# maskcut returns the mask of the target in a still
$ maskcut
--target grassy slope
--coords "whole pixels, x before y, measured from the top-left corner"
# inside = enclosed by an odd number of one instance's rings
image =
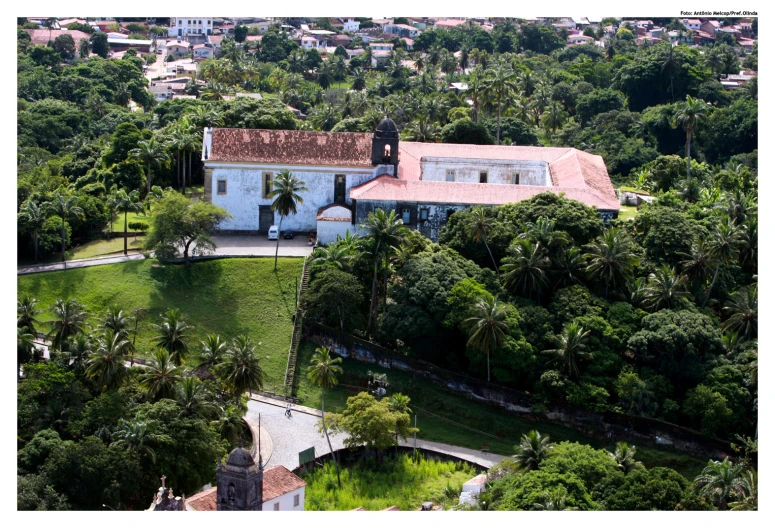
[[[129,311],[139,307],[146,307],[148,315],[139,322],[137,344],[141,354],[151,349],[150,341],[154,334],[153,323],[159,324],[163,311],[173,307],[180,308],[192,328],[189,345],[197,351],[200,338],[209,333],[218,333],[227,340],[243,332],[262,345],[257,349],[267,375],[266,390],[282,390],[288,350],[293,327],[291,317],[294,312],[296,279],[301,273],[302,259],[285,258],[278,261],[278,273],[273,273],[273,259],[225,259],[193,263],[189,270],[181,265],[161,265],[155,260],[134,261],[126,263],[23,276],[18,277],[18,291],[30,291],[39,301],[45,312],[40,316],[42,320],[50,320],[52,316],[49,309],[57,299],[71,297],[83,302],[93,315],[92,322],[114,302]]]
[[[145,223],[150,226],[151,224],[151,219],[150,215],[144,215],[140,213],[127,213],[127,226],[131,223],[136,221]],[[116,217],[111,226],[111,230],[115,232],[124,232],[124,213],[119,213]]]
[[[585,436],[575,430],[544,421],[528,420],[497,407],[474,401],[452,392],[412,374],[396,370],[389,370],[346,358],[342,364],[344,372],[340,377],[341,385],[326,394],[326,409],[337,412],[344,409],[347,397],[365,389],[368,370],[388,373],[389,393],[402,392],[410,397],[417,416],[418,438],[477,449],[486,443],[492,452],[505,455],[511,455],[522,434],[534,428],[550,436],[555,442],[564,441],[578,442],[598,448],[614,449],[615,440],[605,441]],[[699,473],[707,461],[663,449],[638,445],[638,458],[648,466],[664,466],[672,468],[691,479]],[[320,391],[309,384],[304,374],[305,368],[314,352],[314,345],[308,342],[299,347],[296,394],[303,399],[303,405],[320,408]],[[461,425],[494,435],[496,439],[468,429]],[[446,418],[454,423],[441,419],[428,413]],[[362,389],[354,388],[362,384]]]
[[[637,207],[633,206],[625,206],[620,206],[620,210],[618,218],[624,220],[632,220],[638,215],[638,211]]]
[[[475,471],[469,467],[459,464],[421,459],[419,463],[413,463],[408,456],[402,455],[394,468],[392,460],[386,459],[379,471],[373,471],[361,466],[341,469],[342,489],[337,489],[336,473],[332,463],[328,462],[323,468],[319,468],[303,476],[307,483],[305,494],[305,510],[350,510],[360,507],[370,511],[381,510],[395,505],[402,511],[415,510],[424,502],[430,500],[437,504],[443,503],[443,491],[446,486],[459,492],[463,484],[475,475]],[[457,503],[456,497],[450,503]]]
[[[106,240],[95,240],[82,245],[72,250],[72,257],[67,260],[78,259],[83,259],[117,253],[123,253],[124,245],[124,241],[123,237]],[[128,250],[142,250],[144,241],[143,237],[136,237],[130,236],[127,240],[127,244]]]

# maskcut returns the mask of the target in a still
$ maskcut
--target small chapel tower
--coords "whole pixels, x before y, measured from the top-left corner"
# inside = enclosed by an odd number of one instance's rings
[[[262,511],[263,499],[262,493],[263,479],[263,470],[260,466],[260,457],[257,465],[250,452],[240,446],[230,453],[225,465],[219,463],[216,471],[217,489],[217,510],[248,511]]]
[[[396,125],[387,115],[378,125],[374,132],[372,142],[372,165],[392,165],[397,168],[398,162],[398,155],[399,133]]]

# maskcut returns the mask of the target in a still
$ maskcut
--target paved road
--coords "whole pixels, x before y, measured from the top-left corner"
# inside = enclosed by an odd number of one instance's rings
[[[276,242],[268,240],[266,235],[216,235],[212,237],[218,247],[213,254],[227,256],[275,256]],[[289,240],[281,239],[279,246],[279,256],[286,257],[305,257],[312,253],[313,247],[308,245],[306,236],[297,235],[294,239]]]
[[[320,411],[302,406],[294,406],[291,419],[284,416],[285,408],[284,403],[267,398],[255,396],[248,404],[248,418],[254,421],[261,412],[261,425],[272,438],[273,452],[269,466],[281,464],[292,470],[298,466],[298,452],[314,446],[318,457],[328,452],[328,446],[324,436],[317,432]],[[454,456],[489,468],[506,457],[465,448],[418,439],[416,447]],[[333,449],[337,450],[342,448],[345,435],[330,435]],[[415,444],[412,440],[400,441],[400,445],[411,447]]]
[[[100,265],[112,264],[144,259],[143,253],[130,253],[126,256],[122,255],[117,256],[101,257],[89,259],[69,260],[66,263],[66,269],[70,269],[88,267]],[[61,261],[56,263],[35,265],[27,266],[21,266],[17,268],[17,275],[63,270],[65,266]]]

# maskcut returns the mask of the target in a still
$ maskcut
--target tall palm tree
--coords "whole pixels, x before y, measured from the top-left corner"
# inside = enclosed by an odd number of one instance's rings
[[[317,347],[312,357],[307,372],[307,376],[311,383],[321,388],[321,418],[323,430],[336,468],[338,484],[341,488],[341,483],[338,463],[333,451],[325,421],[325,391],[334,387],[338,382],[337,375],[342,374],[343,370],[339,365],[342,361],[341,357],[331,358],[330,351],[327,347]]]
[[[198,415],[204,417],[208,417],[213,415],[215,408],[208,400],[208,393],[205,384],[200,381],[196,376],[186,376],[175,387],[174,399],[180,405],[183,412],[186,416],[191,416]]]
[[[670,78],[670,83],[671,97],[672,101],[675,101],[673,86],[673,80],[680,70],[681,66],[677,58],[674,54],[674,49],[672,45],[668,43],[669,51],[659,70],[663,73],[667,73]]]
[[[485,73],[480,67],[476,67],[469,76],[468,87],[465,93],[471,98],[474,115],[474,121],[478,124],[479,116],[479,109],[485,97],[484,93],[485,91]]]
[[[351,85],[351,89],[355,90],[360,92],[366,88],[366,78],[365,71],[361,68],[355,68],[353,71],[353,77]]]
[[[156,457],[154,450],[147,444],[157,439],[155,435],[148,430],[148,424],[140,422],[128,422],[122,419],[119,425],[119,429],[112,435],[115,440],[109,445],[121,447],[130,453],[138,455],[145,454],[150,456],[155,465]]]
[[[507,309],[497,301],[497,297],[490,297],[482,299],[477,299],[471,308],[471,316],[463,321],[464,326],[468,326],[470,335],[467,344],[480,353],[486,353],[487,363],[488,382],[490,382],[490,353],[498,349],[502,344],[509,331],[509,327],[506,321]]]
[[[504,273],[502,277],[505,286],[511,291],[527,297],[536,291],[539,302],[542,290],[548,285],[547,270],[550,266],[550,260],[545,254],[545,250],[540,242],[534,244],[531,240],[524,238],[516,238],[509,249],[507,256],[503,258],[501,268]]]
[[[731,300],[726,303],[723,310],[729,315],[723,326],[724,331],[731,331],[747,339],[754,339],[758,337],[758,286],[754,284],[735,292],[731,297]]]
[[[249,337],[241,335],[234,338],[225,355],[220,372],[228,388],[238,401],[240,397],[246,390],[252,394],[252,390],[261,390],[264,384],[265,374],[260,364],[259,358],[255,351],[255,347]]]
[[[547,458],[555,445],[551,443],[549,434],[545,436],[535,430],[531,430],[528,434],[523,434],[519,445],[515,446],[516,453],[513,457],[519,465],[519,466],[527,471],[532,471],[537,469],[542,461]]]
[[[593,355],[586,351],[586,338],[591,331],[585,330],[578,322],[569,322],[564,328],[562,333],[559,337],[559,347],[555,349],[547,350],[542,351],[542,354],[549,356],[552,362],[560,365],[567,375],[572,379],[579,379],[578,359],[592,359]]]
[[[569,286],[581,283],[581,279],[584,277],[586,265],[580,249],[574,245],[562,251],[556,261],[552,272],[557,278],[554,287],[559,288],[565,286]]]
[[[62,222],[60,230],[61,240],[62,262],[65,262],[66,234],[66,223],[69,219],[84,216],[83,209],[77,205],[79,198],[78,196],[73,196],[66,198],[62,196],[59,192],[56,192],[51,202],[46,202],[46,207],[47,211],[60,217]]]
[[[476,206],[470,209],[469,221],[466,227],[467,237],[475,242],[483,242],[487,250],[496,272],[500,277],[500,272],[487,242],[487,234],[493,226],[495,222],[494,218],[488,215],[486,209],[481,206]]]
[[[91,336],[84,334],[78,334],[70,339],[68,346],[68,350],[69,364],[77,374],[81,374],[86,367],[89,357],[94,351],[94,342]]]
[[[127,193],[123,188],[115,193],[109,201],[109,206],[118,212],[124,214],[124,255],[128,255],[128,238],[127,217],[129,212],[133,212],[137,213],[144,210],[143,204],[140,200],[139,196],[139,192],[135,190]]]
[[[38,300],[28,293],[22,293],[21,297],[17,301],[17,327],[26,327],[30,333],[34,335],[37,333],[36,326],[41,322],[35,317],[43,312],[37,308],[38,304]]]
[[[432,143],[437,142],[441,132],[441,127],[436,123],[427,115],[421,114],[418,118],[413,120],[403,129],[402,133],[404,138],[409,141]]]
[[[592,280],[601,280],[605,285],[605,297],[608,298],[609,288],[627,284],[633,276],[634,269],[638,262],[637,256],[632,252],[630,243],[624,231],[613,227],[607,230],[591,244],[587,246],[587,252],[584,256],[588,259],[587,273]]]
[[[32,234],[34,253],[34,262],[38,264],[39,232],[43,227],[47,218],[47,208],[38,204],[28,198],[22,205],[18,215],[18,219],[26,228],[30,230]]]
[[[86,376],[96,379],[97,383],[105,389],[116,388],[122,384],[128,375],[128,370],[126,366],[127,357],[132,342],[111,330],[106,330],[103,336],[98,339],[97,348],[89,357],[87,364]]]
[[[198,367],[206,367],[210,372],[214,373],[222,362],[227,350],[227,343],[221,340],[220,335],[214,334],[208,334],[203,341],[200,342],[201,346]]]
[[[637,469],[643,469],[644,467],[642,462],[634,460],[636,450],[635,446],[629,447],[626,442],[617,442],[614,452],[608,452],[608,454],[617,464],[618,469],[627,474],[631,471]]]
[[[30,361],[34,347],[34,336],[29,332],[27,327],[21,326],[23,327],[17,327],[17,365],[16,363],[18,381],[21,379],[21,365]]]
[[[304,200],[299,193],[308,191],[304,181],[300,180],[288,170],[283,170],[278,173],[273,181],[274,188],[267,196],[274,199],[270,209],[279,213],[280,217],[279,231],[281,232],[283,219],[291,214],[297,214],[297,204],[303,204]],[[277,271],[277,261],[279,250],[279,241],[280,237],[278,236],[276,247],[274,270]]]
[[[694,489],[698,491],[700,495],[711,499],[718,509],[726,510],[730,500],[745,493],[745,485],[742,474],[743,466],[733,463],[728,457],[721,461],[709,461],[707,465],[694,480]]]
[[[147,140],[142,140],[138,143],[138,147],[130,151],[130,155],[146,167],[146,174],[147,192],[150,193],[152,184],[152,168],[159,167],[165,164],[169,159],[169,155],[167,154],[165,145],[154,136]]]
[[[681,305],[681,300],[691,296],[686,288],[686,276],[676,273],[675,269],[669,266],[663,265],[650,274],[643,293],[643,306],[648,309],[655,311],[665,308],[673,308]]]
[[[728,218],[726,222],[720,222],[710,235],[709,246],[709,253],[711,257],[716,264],[712,280],[702,306],[704,308],[711,295],[713,289],[718,278],[720,270],[722,264],[726,264],[736,259],[738,250],[741,243],[741,237],[742,231],[740,227],[736,226],[733,219]]]
[[[233,405],[221,411],[220,415],[217,420],[212,421],[210,425],[214,427],[222,437],[228,441],[230,445],[235,445],[247,426],[243,418],[244,413],[237,405]]]
[[[313,252],[311,262],[313,264],[320,264],[324,265],[328,264],[340,270],[344,270],[348,269],[353,256],[348,248],[341,244],[336,244],[326,247],[319,247]]]
[[[181,153],[183,150],[185,142],[186,144],[185,134],[180,127],[173,127],[168,136],[166,144],[167,146],[175,151],[175,162],[178,188],[181,186]],[[182,173],[185,175],[185,168]],[[185,157],[184,162],[185,164]]]
[[[511,94],[519,90],[517,79],[515,73],[508,64],[499,63],[489,70],[488,75],[485,80],[485,93],[493,99],[497,104],[497,129],[496,140],[498,145],[500,145],[501,113],[503,101],[509,98]]]
[[[728,504],[731,511],[753,511],[758,510],[758,471],[751,469],[741,475],[741,491],[737,493],[737,500]]]
[[[394,393],[388,400],[388,407],[392,413],[403,414],[411,414],[413,410],[409,407],[410,397],[400,393]],[[395,435],[396,447],[395,453],[397,462],[398,454],[398,445],[400,432],[399,427],[396,427]]]
[[[687,179],[690,178],[691,146],[692,134],[698,128],[700,123],[708,118],[707,113],[708,106],[703,100],[693,98],[688,94],[685,103],[680,106],[675,115],[675,122],[676,126],[680,125],[684,130],[686,134],[686,140],[685,153],[687,160]]]
[[[713,268],[713,258],[711,254],[710,245],[704,236],[693,240],[689,253],[680,253],[685,259],[680,262],[681,266],[688,277],[694,281],[704,285],[711,276]]]
[[[154,351],[141,376],[140,384],[146,391],[149,397],[153,399],[170,398],[174,395],[174,387],[182,378],[181,372],[173,363],[169,352],[163,348],[159,348]]]
[[[51,329],[48,335],[54,350],[60,350],[70,337],[83,333],[86,327],[86,319],[88,315],[83,306],[75,299],[61,300],[56,301],[52,309],[54,315],[54,319],[51,323]]]
[[[543,120],[545,128],[551,130],[553,134],[557,129],[562,127],[567,117],[567,114],[564,110],[562,104],[558,101],[552,101],[548,106],[548,108],[543,115]]]
[[[153,343],[169,352],[175,365],[179,366],[185,363],[188,352],[188,346],[186,342],[188,336],[186,332],[192,328],[185,323],[179,309],[175,308],[170,308],[165,313],[161,324],[152,326],[157,330],[157,334],[152,340]]]

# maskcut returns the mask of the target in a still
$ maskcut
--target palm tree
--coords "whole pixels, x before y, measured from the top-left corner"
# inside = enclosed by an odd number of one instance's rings
[[[543,115],[544,126],[549,129],[554,133],[556,129],[562,127],[567,117],[567,114],[564,110],[562,104],[558,101],[552,101],[549,105],[547,110]]]
[[[648,280],[643,292],[643,306],[648,309],[655,311],[665,308],[673,308],[681,305],[682,300],[690,296],[686,288],[686,276],[676,273],[675,269],[669,266],[663,265],[649,275]]]
[[[605,297],[607,300],[609,288],[628,283],[633,275],[634,269],[638,262],[637,256],[632,252],[630,243],[624,231],[612,227],[607,230],[591,244],[586,247],[588,252],[584,255],[588,259],[587,273],[592,280],[601,280],[605,285]]]
[[[330,131],[341,119],[341,115],[333,105],[325,103],[314,108],[309,117],[309,121],[318,129],[322,131]]]
[[[724,331],[731,331],[747,339],[755,339],[758,335],[758,287],[755,283],[745,288],[743,288],[733,294],[731,300],[724,305],[724,310],[729,316],[723,326]]]
[[[547,458],[555,445],[551,443],[549,435],[544,436],[536,430],[532,430],[528,433],[522,435],[520,444],[514,448],[518,452],[513,457],[520,467],[528,471],[536,470],[542,461]]]
[[[28,198],[21,207],[18,215],[18,219],[26,228],[30,230],[32,234],[34,253],[34,263],[38,263],[39,232],[43,227],[47,218],[46,206],[41,206]]]
[[[508,255],[502,260],[501,270],[505,272],[502,277],[505,286],[511,291],[527,297],[536,291],[539,303],[542,289],[549,285],[546,272],[550,265],[550,260],[545,255],[545,251],[540,242],[534,244],[531,240],[524,238],[516,238],[508,251]]]
[[[41,322],[35,317],[43,312],[37,308],[38,300],[33,297],[28,293],[22,293],[21,297],[17,301],[17,327],[26,327],[31,334],[35,335],[37,332],[35,326]]]
[[[394,393],[388,400],[388,407],[392,413],[403,414],[411,414],[412,410],[409,406],[410,401],[411,401],[409,397],[400,393]],[[397,461],[398,455],[399,427],[396,427],[395,435],[396,447],[395,454],[396,456],[395,460]]]
[[[353,71],[353,79],[351,85],[351,89],[355,90],[359,92],[366,88],[366,78],[365,71],[361,68],[355,68]]]
[[[54,17],[49,17],[43,21],[43,26],[49,29],[49,42],[48,40],[49,45],[50,45],[52,41],[51,37],[53,28],[58,22],[58,18]]]
[[[228,441],[230,445],[234,445],[242,434],[246,427],[246,423],[243,419],[244,412],[237,406],[230,406],[226,409],[221,411],[219,419],[212,421],[210,425],[214,427],[222,437]]]
[[[586,265],[580,249],[576,245],[566,249],[560,255],[556,262],[556,267],[552,270],[557,278],[554,287],[557,288],[581,283],[581,279],[584,275]]]
[[[728,504],[731,511],[753,511],[758,510],[758,473],[755,469],[750,469],[741,476],[741,488],[736,501]]]
[[[740,227],[735,225],[733,219],[728,218],[726,222],[721,222],[711,233],[709,243],[710,256],[715,261],[716,265],[712,281],[702,305],[703,309],[709,298],[718,278],[719,272],[722,264],[726,264],[735,259],[741,242],[741,235],[742,231]]]
[[[17,327],[17,376],[19,381],[21,378],[21,365],[30,361],[34,347],[34,336],[29,332],[27,327]]]
[[[334,67],[331,61],[325,61],[319,68],[317,74],[317,79],[318,83],[324,90],[329,88],[331,84],[334,79]]]
[[[312,357],[307,372],[307,376],[311,383],[321,388],[321,418],[323,430],[336,468],[338,484],[341,489],[341,483],[338,463],[333,451],[325,421],[325,413],[324,404],[325,390],[332,388],[338,383],[337,374],[342,374],[343,370],[339,365],[342,361],[341,357],[331,358],[330,351],[327,347],[318,347]]]
[[[265,374],[260,365],[259,357],[255,354],[255,346],[247,336],[241,335],[234,338],[226,353],[220,370],[226,385],[237,400],[245,391],[249,391],[252,396],[252,390],[261,390],[264,384]]]
[[[291,214],[297,214],[297,204],[303,204],[304,200],[299,193],[308,191],[304,181],[300,180],[288,170],[283,170],[277,174],[273,182],[274,188],[267,196],[274,199],[270,209],[279,213],[280,217],[279,231],[281,231],[283,219]],[[278,235],[276,250],[274,270],[277,271],[277,261],[279,250],[279,241],[280,237]]]
[[[483,242],[492,261],[496,273],[500,276],[499,270],[491,251],[487,242],[487,234],[494,224],[494,218],[488,215],[486,209],[481,206],[474,206],[470,211],[469,221],[466,227],[467,237],[475,242]]]
[[[114,446],[123,447],[127,452],[138,455],[145,454],[150,456],[155,465],[156,457],[154,450],[146,444],[156,439],[156,435],[152,434],[148,429],[148,424],[139,422],[128,422],[122,419],[119,425],[119,429],[112,435],[115,440],[109,445]]]
[[[121,307],[111,304],[101,322],[102,326],[126,337],[128,336],[130,320]]]
[[[128,370],[126,366],[127,357],[132,342],[111,330],[106,330],[103,336],[98,339],[97,350],[90,354],[87,364],[86,375],[94,379],[105,389],[116,388],[120,386],[128,374]]]
[[[550,356],[550,361],[558,363],[568,376],[573,379],[578,379],[579,375],[578,359],[592,359],[593,355],[585,351],[586,348],[585,341],[590,332],[585,330],[580,324],[574,321],[566,324],[559,338],[560,346],[556,349],[542,351],[542,354]]]
[[[83,217],[84,213],[81,207],[77,206],[79,200],[79,196],[72,196],[66,199],[59,192],[55,192],[52,202],[45,203],[47,211],[59,216],[62,221],[60,233],[61,236],[62,262],[65,262],[66,232],[66,221],[75,217]]]
[[[669,45],[669,50],[668,54],[660,68],[661,72],[667,72],[670,78],[671,100],[675,101],[673,86],[673,79],[679,72],[681,67],[677,59],[674,54],[674,49],[672,45]]]
[[[543,491],[540,502],[533,503],[533,509],[541,511],[565,511],[578,510],[578,508],[572,507],[567,507],[566,504],[567,493],[561,489]]]
[[[485,80],[485,93],[492,98],[497,104],[497,129],[496,140],[498,145],[500,145],[500,133],[502,102],[519,89],[515,73],[508,64],[498,63],[495,67],[489,70],[489,74]]]
[[[637,469],[643,469],[644,467],[642,462],[634,460],[636,450],[635,446],[629,447],[626,442],[617,442],[614,452],[607,452],[608,454],[617,464],[618,469],[622,471],[626,475],[631,471]]]
[[[62,350],[62,347],[70,337],[83,333],[85,329],[86,319],[88,315],[83,306],[78,301],[73,299],[63,300],[59,299],[52,308],[54,315],[54,319],[51,323],[51,329],[48,335],[54,350]]]
[[[179,188],[181,185],[181,153],[186,142],[185,134],[180,127],[174,127],[169,134],[167,140],[167,146],[175,151],[176,160],[175,162],[177,178],[177,184]],[[185,168],[183,174],[185,179]],[[185,164],[185,157],[184,162]]]
[[[675,115],[675,126],[681,125],[686,134],[686,142],[685,153],[687,160],[687,179],[690,178],[690,157],[692,134],[698,127],[701,122],[707,119],[707,105],[702,99],[695,99],[687,94],[686,101],[677,111]]]
[[[726,510],[730,499],[745,494],[745,484],[742,475],[743,466],[735,464],[728,457],[721,461],[709,461],[707,465],[694,480],[694,489],[698,491],[700,495],[711,499],[718,509]]]
[[[147,140],[142,140],[138,143],[138,147],[130,151],[131,156],[142,164],[146,166],[146,174],[147,192],[150,193],[152,184],[152,168],[161,166],[169,160],[169,155],[167,154],[165,145],[154,136]]]
[[[153,399],[162,398],[172,398],[175,386],[182,378],[179,369],[172,363],[172,359],[169,352],[163,348],[159,348],[154,351],[141,376],[140,384],[146,391],[149,397]]]
[[[153,326],[158,332],[156,336],[151,340],[154,344],[166,350],[170,353],[173,362],[177,367],[185,363],[188,351],[186,330],[192,329],[184,321],[179,309],[175,308],[170,308],[163,316],[162,324]]]
[[[201,347],[198,367],[206,367],[210,372],[214,373],[222,362],[227,350],[227,343],[221,340],[220,335],[214,334],[208,334],[201,343]]]
[[[479,114],[479,109],[485,96],[484,95],[485,90],[484,71],[479,67],[475,67],[469,77],[468,87],[466,94],[471,98],[474,115],[474,121],[478,124]]]
[[[409,141],[424,142],[432,143],[437,141],[441,132],[441,127],[437,124],[427,115],[421,114],[418,118],[412,121],[403,129],[402,133],[404,138]]]
[[[319,247],[313,252],[311,262],[313,264],[320,264],[324,265],[328,264],[340,270],[345,270],[349,268],[349,264],[353,257],[349,249],[342,244],[335,244],[328,247]]]
[[[508,314],[507,308],[498,302],[497,297],[489,297],[482,299],[477,299],[471,308],[471,316],[463,321],[464,326],[468,326],[470,335],[467,345],[473,348],[480,353],[486,353],[487,363],[488,382],[490,382],[490,353],[500,348],[509,331],[509,326],[505,320]]]
[[[109,201],[109,206],[118,212],[124,214],[124,255],[128,255],[128,249],[127,216],[129,212],[140,212],[144,209],[139,197],[139,192],[135,190],[128,193],[123,189],[120,189]]]
[[[711,274],[713,267],[713,260],[710,247],[705,237],[700,237],[692,241],[689,253],[681,253],[681,256],[686,257],[680,263],[688,277],[694,281],[704,285]]]
[[[69,364],[77,374],[80,374],[84,369],[88,361],[89,357],[94,351],[94,343],[91,337],[85,334],[78,334],[70,339],[68,347]]]
[[[198,415],[204,417],[211,416],[216,408],[208,401],[208,395],[205,384],[200,381],[196,376],[186,376],[176,385],[174,397],[177,402],[181,407],[185,415],[190,416]]]

